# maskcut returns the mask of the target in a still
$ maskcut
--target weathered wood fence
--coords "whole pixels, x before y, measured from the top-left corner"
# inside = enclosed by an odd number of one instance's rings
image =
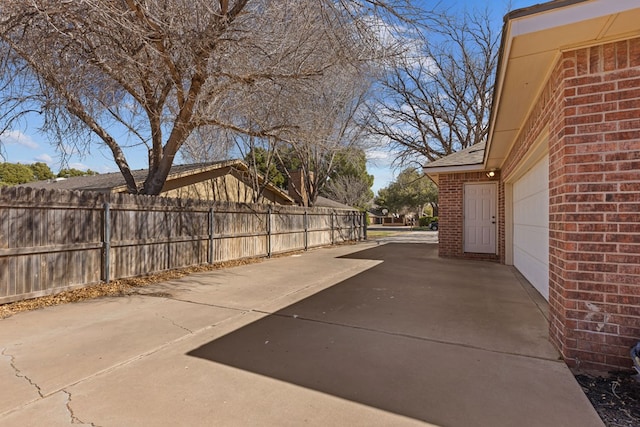
[[[119,194],[42,190],[20,187],[0,188],[0,304],[55,293],[65,290],[117,279],[137,276],[189,266],[260,257],[363,239],[366,235],[365,217],[357,211],[316,208],[309,209],[288,206],[199,201]]]

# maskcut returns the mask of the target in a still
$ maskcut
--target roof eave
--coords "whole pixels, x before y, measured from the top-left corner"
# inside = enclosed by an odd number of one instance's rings
[[[463,165],[449,166],[445,166],[435,167],[423,166],[423,173],[429,177],[437,185],[439,181],[439,175],[444,174],[459,173],[474,172],[478,172],[486,170],[483,163],[479,163],[475,164]]]
[[[603,0],[558,0],[513,11],[505,15],[489,124],[489,133],[483,161],[485,169],[502,168],[511,148],[520,134],[521,130],[553,67],[562,51],[574,49],[592,44],[599,44],[628,37],[630,31],[640,36],[640,30],[633,26],[633,20],[617,19],[620,13],[634,11],[640,18],[640,6],[636,0],[618,0],[614,2]],[[505,98],[503,94],[509,94],[510,98]],[[514,48],[514,42],[517,38],[517,44]],[[516,99],[514,92],[518,94]]]

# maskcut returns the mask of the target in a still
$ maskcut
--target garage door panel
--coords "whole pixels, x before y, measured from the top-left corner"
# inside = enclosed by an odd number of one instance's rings
[[[518,248],[514,248],[514,264],[516,264],[520,267],[517,267],[520,272],[531,284],[548,282],[548,263],[544,262],[532,257],[529,253],[524,252]],[[549,297],[549,290],[548,286],[536,286],[534,285],[540,294],[548,301]]]
[[[548,244],[548,238],[547,231],[538,227],[522,225],[520,226],[514,227],[514,239],[520,242],[527,242],[527,245],[518,245],[518,248],[527,253],[529,253],[532,258],[535,258],[542,262],[547,262],[549,253]]]
[[[535,165],[518,180],[513,184],[513,242],[514,264],[529,282],[548,300],[548,280],[549,238],[548,211],[549,207],[548,174],[548,155]]]
[[[514,224],[521,224],[534,225],[543,228],[548,228],[548,202],[544,203],[543,200],[548,200],[548,189],[529,196],[516,202],[514,213]]]

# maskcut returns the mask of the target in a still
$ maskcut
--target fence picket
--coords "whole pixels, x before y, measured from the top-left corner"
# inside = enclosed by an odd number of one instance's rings
[[[55,293],[60,291],[123,278],[144,275],[175,268],[250,258],[263,257],[358,239],[366,233],[366,229],[356,218],[357,212],[320,208],[309,209],[291,206],[249,204],[173,199],[123,194],[86,193],[4,187],[0,191],[0,304]]]

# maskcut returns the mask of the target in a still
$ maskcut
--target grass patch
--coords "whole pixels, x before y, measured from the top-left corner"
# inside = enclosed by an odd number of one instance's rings
[[[386,237],[391,236],[397,234],[397,232],[391,231],[379,231],[375,230],[375,231],[371,230],[370,232],[368,229],[367,234],[367,239],[373,239]]]

